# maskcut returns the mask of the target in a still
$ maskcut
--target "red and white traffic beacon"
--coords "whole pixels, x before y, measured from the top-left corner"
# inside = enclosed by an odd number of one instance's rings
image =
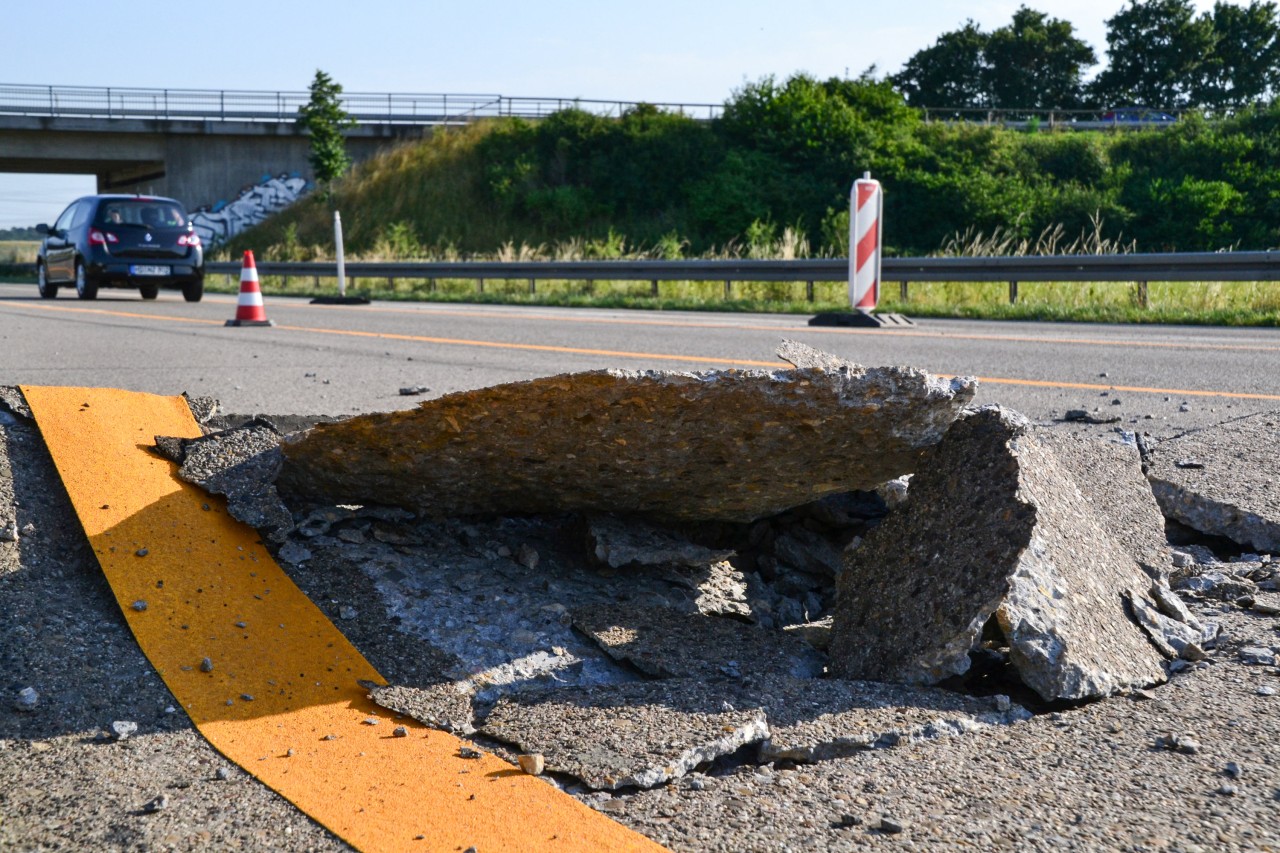
[[[828,325],[878,327],[887,325],[900,326],[915,325],[907,318],[898,314],[876,314],[875,309],[879,299],[881,276],[883,202],[883,191],[880,183],[872,178],[868,171],[854,182],[850,196],[850,223],[848,289],[852,312],[828,313],[820,314],[810,320],[808,325]]]
[[[883,213],[883,194],[881,185],[867,173],[854,182],[850,197],[849,282],[849,295],[851,304],[855,310],[865,313],[874,312],[879,296],[882,239],[880,227]]]

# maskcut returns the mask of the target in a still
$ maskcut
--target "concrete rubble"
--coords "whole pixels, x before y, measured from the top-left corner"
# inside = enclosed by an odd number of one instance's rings
[[[1218,640],[1218,623],[1194,616],[1181,598],[1241,601],[1277,583],[1270,561],[1223,563],[1197,544],[1170,550],[1157,497],[1169,470],[1191,478],[1203,468],[1164,461],[1194,455],[1198,464],[1220,465],[1208,445],[1145,447],[1120,434],[1106,439],[1040,427],[999,406],[968,410],[973,380],[942,380],[908,368],[864,368],[790,341],[777,351],[794,370],[699,373],[598,371],[483,389],[424,402],[417,410],[322,423],[300,418],[289,436],[270,419],[221,418],[213,400],[190,401],[207,434],[199,439],[156,438],[157,449],[179,465],[179,476],[227,499],[232,514],[263,531],[292,568],[318,576],[360,573],[399,627],[439,652],[419,666],[423,678],[367,687],[372,700],[390,711],[528,760],[563,783],[612,792],[654,788],[725,762],[800,765],[1021,722],[1032,714],[1007,695],[955,693],[974,661],[998,662],[1023,701],[1086,701],[1164,682],[1168,663],[1203,660]],[[356,621],[368,605],[333,600],[333,618]],[[1194,481],[1176,494],[1179,507],[1208,500]],[[1182,522],[1221,535],[1226,526],[1183,511]],[[1263,440],[1267,422],[1223,427]]]
[[[424,402],[414,410],[358,416],[289,437],[283,444],[284,466],[277,484],[296,499],[318,503],[395,503],[427,516],[578,511],[636,514],[663,521],[751,521],[836,493],[874,486],[914,470],[922,450],[936,443],[962,406],[971,400],[977,384],[972,378],[943,379],[906,367],[867,368],[840,362],[836,368],[824,364],[773,371],[717,371],[694,373],[606,370],[564,375],[452,394]]]
[[[996,406],[965,413],[928,455],[912,479],[909,500],[848,554],[839,585],[831,649],[832,668],[838,676],[931,685],[969,670],[971,652],[983,645],[1005,649],[1020,679],[1047,700],[1083,700],[1164,681],[1163,658],[1129,614],[1136,601],[1155,608],[1148,596],[1151,580],[1128,550],[1118,544],[1064,466],[1021,416]]]
[[[157,436],[155,442],[156,450],[179,465],[178,476],[212,493],[226,496],[228,509],[232,516],[249,525],[267,531],[272,541],[282,541],[293,526],[291,514],[277,493],[274,483],[281,468],[280,430],[267,418],[255,418],[244,426],[212,432],[195,439]],[[216,407],[200,406],[210,417]]]
[[[1275,450],[1280,444],[1280,411],[1253,415],[1187,433],[1149,447],[1145,458],[1152,490],[1165,515],[1201,533],[1226,537],[1244,547],[1260,551],[1280,551],[1280,461]]]

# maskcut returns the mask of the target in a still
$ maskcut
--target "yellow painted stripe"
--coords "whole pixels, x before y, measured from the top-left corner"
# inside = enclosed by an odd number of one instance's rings
[[[785,362],[726,358],[686,354],[656,353],[556,346],[366,331],[289,325],[276,325],[275,330],[328,335],[520,351],[534,351],[631,359],[671,361],[720,365],[735,367],[759,367],[771,369],[787,366]],[[1215,389],[1184,389],[1142,386],[1124,386],[999,377],[977,377],[981,383],[1043,388],[1122,391],[1132,393],[1274,401],[1280,401],[1280,394],[1226,391]],[[167,317],[135,312],[37,305],[29,306],[48,310],[95,314],[161,322],[173,322],[223,327],[223,322],[189,317]],[[951,374],[938,374],[951,379]],[[878,333],[892,330],[873,330]],[[1058,342],[1071,343],[1065,339]]]
[[[385,683],[378,673],[275,563],[252,530],[228,516],[224,503],[175,478],[172,464],[148,452],[155,435],[196,436],[201,434],[183,399],[108,389],[21,386],[92,547],[141,648],[199,730],[213,746],[351,845],[366,851],[438,850],[525,851],[657,851],[663,848],[491,755],[469,760],[457,756],[463,740],[407,721],[397,721],[369,701],[356,679]],[[409,737],[392,737],[393,725],[407,725]]]

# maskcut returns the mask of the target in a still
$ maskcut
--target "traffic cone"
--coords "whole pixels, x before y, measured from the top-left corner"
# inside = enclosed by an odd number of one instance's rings
[[[226,326],[275,326],[274,321],[267,319],[264,306],[255,263],[252,251],[245,251],[242,268],[240,289],[235,319],[226,321]]]

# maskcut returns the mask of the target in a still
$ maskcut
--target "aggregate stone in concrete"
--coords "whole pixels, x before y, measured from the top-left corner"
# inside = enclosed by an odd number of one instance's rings
[[[186,392],[181,395],[186,401],[194,419],[201,425],[207,424],[218,412],[220,405],[218,400],[209,396],[192,396]]]
[[[867,750],[968,733],[993,725],[1005,725],[1030,718],[1030,712],[1002,697],[970,697],[935,688],[921,688],[867,681],[773,678],[754,681],[742,690],[766,712],[770,735],[760,744],[760,760],[805,763],[835,759]]]
[[[623,518],[609,514],[596,514],[588,518],[588,542],[594,559],[613,568],[635,565],[655,565],[672,564],[686,566],[699,566],[730,559],[735,553],[731,550],[716,550],[693,543],[670,530],[661,528],[636,518]]]
[[[199,438],[190,439],[158,436],[155,441],[158,451],[181,464],[177,476],[212,493],[226,495],[228,511],[235,518],[256,528],[268,530],[272,538],[280,540],[293,527],[291,514],[280,499],[274,485],[280,466],[280,432],[269,420],[257,419],[244,426],[212,433]]]
[[[768,630],[730,619],[712,616],[695,616],[669,608],[619,605],[596,605],[572,610],[573,626],[595,640],[610,657],[630,664],[648,675],[663,678],[731,679],[745,676],[786,675],[804,678],[822,675],[824,663],[823,656],[799,638],[777,631]]]
[[[5,409],[28,420],[33,420],[33,415],[20,390],[17,386],[10,386],[0,385],[0,407]]]
[[[281,490],[318,503],[394,503],[430,516],[499,513],[594,511],[640,514],[659,521],[704,520],[750,521],[836,493],[874,486],[915,469],[922,450],[936,443],[961,407],[973,398],[977,382],[971,378],[942,379],[913,368],[843,366],[836,371],[817,367],[777,371],[643,372],[608,370],[562,375],[448,395],[424,402],[415,410],[357,416],[337,424],[323,424],[285,441]]]
[[[1147,454],[1148,474],[1156,499],[1165,515],[1203,533],[1226,537],[1241,545],[1268,552],[1280,551],[1280,457],[1275,450],[1280,446],[1280,412],[1266,412],[1190,432],[1153,445]]]
[[[1153,579],[1167,579],[1172,559],[1165,532],[1165,521],[1142,469],[1142,458],[1136,443],[1106,438],[1039,429],[1036,437],[1046,444],[1077,485],[1099,521],[1117,544],[1124,548]]]
[[[536,695],[512,695],[499,700],[478,731],[486,735],[516,745],[522,752],[543,754],[548,771],[570,774],[595,789],[649,788],[679,777],[699,766],[764,738],[768,731],[764,712],[758,708],[737,709],[725,700],[725,685],[701,680],[682,679],[558,690]]]
[[[1133,558],[1113,540],[1063,465],[1034,434],[1025,418],[1001,407],[986,407],[963,415],[924,461],[911,483],[911,498],[851,551],[838,583],[831,657],[833,672],[847,678],[929,684],[968,670],[970,654],[992,616],[1008,646],[1010,659],[1022,680],[1047,700],[1095,698],[1165,680],[1162,657],[1130,615],[1128,601],[1144,599],[1151,582]]]
[[[369,685],[369,698],[380,706],[407,716],[433,728],[461,734],[469,734],[475,731],[471,692],[456,684],[447,682],[423,686],[397,685]]]

